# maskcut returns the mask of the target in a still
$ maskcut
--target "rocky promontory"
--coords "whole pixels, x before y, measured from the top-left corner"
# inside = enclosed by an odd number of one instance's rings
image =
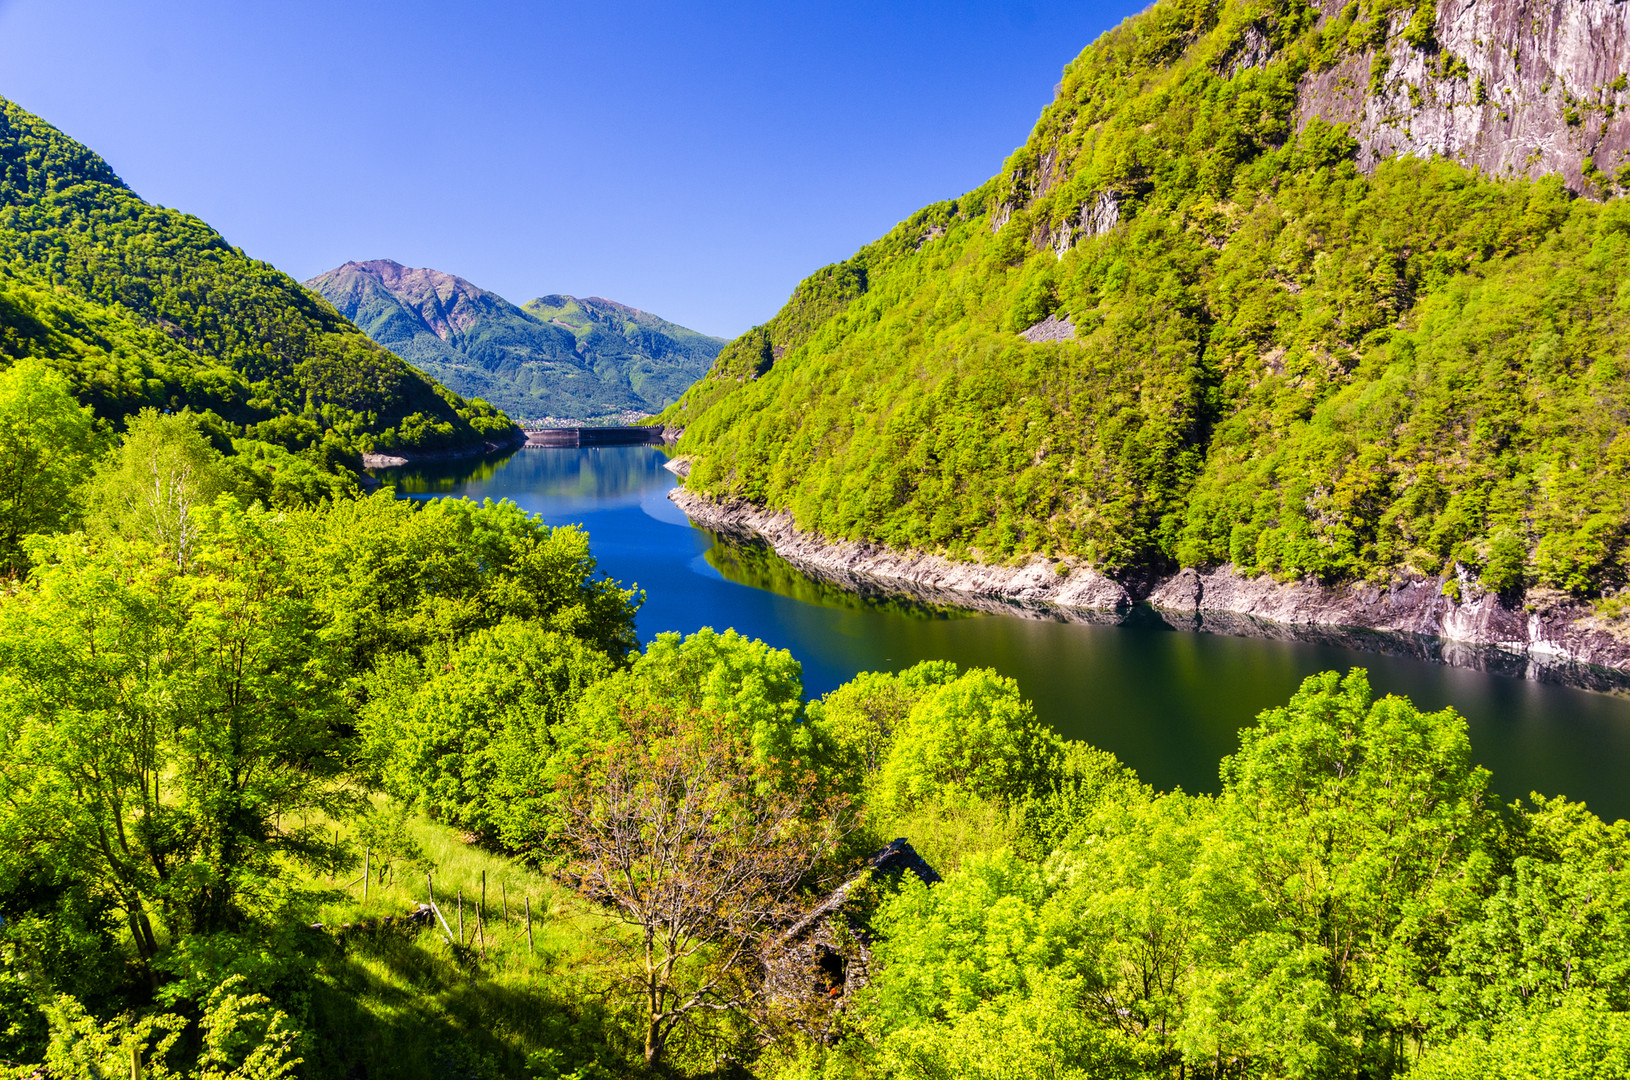
[[[516,429],[517,434],[508,439],[495,442],[487,441],[450,449],[402,454],[374,453],[365,453],[361,455],[363,467],[370,470],[429,462],[455,460],[484,456],[518,448],[527,444],[526,432]]]

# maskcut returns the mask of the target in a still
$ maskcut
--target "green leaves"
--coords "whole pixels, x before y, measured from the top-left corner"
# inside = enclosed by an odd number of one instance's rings
[[[315,609],[301,597],[284,560],[282,538],[267,515],[221,507],[212,519],[188,574],[141,541],[110,540],[91,545],[78,535],[34,542],[35,575],[21,594],[0,606],[0,645],[9,675],[0,689],[0,716],[12,738],[0,752],[11,798],[56,814],[63,827],[35,841],[79,865],[98,891],[126,911],[140,953],[149,959],[159,946],[146,912],[159,911],[172,930],[206,932],[232,926],[249,911],[278,901],[279,854],[301,855],[307,838],[282,816],[300,810],[338,810],[347,800],[335,782],[341,765],[333,735],[342,715],[336,657],[320,640]]]
[[[812,748],[810,732],[803,722],[801,667],[786,650],[777,650],[729,629],[722,634],[706,627],[692,635],[659,634],[629,668],[589,688],[576,714],[576,736],[587,744],[617,737],[630,717],[651,712],[704,715],[727,727],[749,747],[757,763],[773,770],[807,767]]]
[[[423,449],[473,445],[514,435],[514,426],[488,404],[454,396],[360,334],[325,302],[270,266],[248,259],[197,218],[144,203],[94,154],[10,102],[0,99],[0,314],[0,355],[48,357],[69,374],[76,393],[114,423],[144,407],[213,413],[235,436],[267,439],[296,451],[337,444],[351,457],[368,450]],[[306,423],[255,431],[265,420],[296,416]]]
[[[324,616],[326,634],[346,650],[354,670],[366,670],[377,656],[406,651],[421,657],[435,645],[449,645],[468,633],[512,619],[541,620],[554,630],[576,636],[618,660],[634,647],[633,619],[640,595],[596,576],[586,534],[574,527],[551,528],[510,502],[477,504],[466,500],[405,501],[382,492],[372,497],[289,515],[290,542],[298,553],[295,564],[305,586]]]
[[[359,719],[366,754],[379,763],[381,786],[404,800],[418,804],[438,820],[487,839],[500,839],[512,849],[534,850],[553,833],[556,782],[569,766],[560,758],[560,730],[586,688],[616,670],[613,659],[577,637],[555,631],[538,622],[512,620],[472,634],[444,655],[430,658],[423,666],[411,662],[383,667],[369,684],[370,698]]]
[[[875,920],[882,937],[876,955],[883,974],[863,998],[861,1028],[872,1045],[882,1074],[971,1078],[1034,1076],[1069,1078],[1132,1074],[1140,1062],[1132,1040],[1101,1020],[1100,938],[1083,913],[1067,865],[1034,866],[1003,852],[971,861],[959,874],[930,889],[909,876]]]
[[[1057,735],[1041,724],[1013,681],[979,668],[929,690],[911,709],[896,735],[877,777],[874,798],[879,812],[899,811],[934,798],[968,795],[1006,806],[1020,802],[1025,796],[1045,788],[1059,768],[1061,745]]]
[[[1464,723],[1452,713],[1424,714],[1400,698],[1374,699],[1362,671],[1309,678],[1287,707],[1265,712],[1223,767],[1224,791],[1218,797],[1152,796],[1073,749],[1065,772],[1080,784],[1070,828],[1051,826],[1051,853],[1028,862],[1007,852],[972,856],[931,889],[905,882],[877,914],[879,976],[862,1004],[856,1053],[887,1075],[1005,1076],[1003,1063],[1049,1075],[1243,1074],[1282,1077],[1397,1075],[1420,1041],[1446,1043],[1467,1025],[1475,1032],[1578,999],[1565,995],[1589,992],[1592,1009],[1618,1008],[1625,925],[1619,883],[1623,837],[1573,805],[1543,803],[1522,815],[1509,841],[1485,801],[1486,773],[1470,764]],[[952,706],[937,725],[980,727],[978,709]],[[1507,842],[1523,853],[1512,876],[1497,877],[1495,867]],[[922,699],[909,724],[923,718],[954,683]]]
[[[70,1080],[94,1080],[117,1075],[145,1075],[157,1080],[279,1080],[292,1074],[301,1059],[293,1055],[297,1033],[290,1029],[287,1016],[274,1008],[264,995],[242,993],[241,977],[226,980],[209,995],[198,1025],[202,1045],[193,1068],[179,1071],[170,1068],[168,1057],[189,1027],[189,1018],[170,1013],[138,1019],[125,1015],[104,1023],[86,1012],[79,1002],[63,994],[48,1008],[52,1032],[45,1064],[51,1075]]]
[[[184,568],[193,557],[200,521],[194,521],[193,510],[207,507],[234,487],[232,476],[222,456],[199,431],[197,418],[188,414],[161,414],[150,408],[132,418],[120,446],[102,463],[84,495],[93,531],[109,530],[126,538],[151,543]]]
[[[1430,978],[1442,965],[1452,930],[1475,910],[1477,892],[1492,865],[1488,851],[1493,825],[1485,794],[1488,773],[1472,765],[1464,722],[1451,711],[1425,715],[1401,698],[1373,700],[1362,670],[1341,678],[1330,672],[1308,679],[1287,708],[1267,711],[1241,738],[1241,751],[1223,762],[1222,812],[1240,842],[1239,857],[1249,876],[1288,958],[1308,948],[1330,999],[1331,1060],[1384,1060],[1395,1052],[1384,1038],[1365,1037],[1364,1031],[1417,1031],[1429,1021]]]
[[[1609,1011],[1584,994],[1574,995],[1558,1008],[1530,1013],[1497,1026],[1487,1037],[1465,1036],[1425,1053],[1412,1074],[1426,1080],[1608,1080],[1630,1074],[1630,1018],[1621,1011]]]
[[[78,513],[73,494],[86,477],[102,441],[93,426],[91,409],[78,406],[64,377],[43,362],[31,359],[18,362],[0,374],[0,575],[17,576],[29,567],[21,543],[28,534],[53,532],[73,522]]]

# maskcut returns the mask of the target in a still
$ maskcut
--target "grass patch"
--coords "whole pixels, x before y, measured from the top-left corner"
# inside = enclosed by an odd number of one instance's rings
[[[306,1076],[387,1078],[612,1076],[640,1073],[640,1059],[615,1001],[602,996],[606,919],[546,876],[518,862],[465,843],[454,830],[419,817],[409,817],[406,828],[431,863],[436,900],[457,940],[459,894],[464,899],[463,947],[448,942],[441,929],[379,930],[384,916],[401,916],[428,898],[424,872],[398,863],[381,884],[370,871],[368,897],[362,898],[362,850],[357,841],[354,863],[312,883],[332,890],[317,911],[334,944],[320,959],[309,1005]],[[528,899],[532,910],[532,942],[528,945],[525,912]],[[488,887],[485,908],[479,901],[483,873]],[[342,846],[354,838],[342,829]],[[356,928],[366,919],[374,929]]]

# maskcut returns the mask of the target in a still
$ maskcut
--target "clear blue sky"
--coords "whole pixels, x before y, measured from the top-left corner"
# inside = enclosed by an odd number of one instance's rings
[[[303,280],[349,259],[389,258],[459,274],[518,303],[547,292],[610,296],[708,333],[730,336],[771,317],[800,278],[875,238],[920,206],[977,187],[1023,142],[1068,61],[1094,38],[1143,4],[1054,2],[614,3],[381,0],[0,0],[0,92],[96,150],[147,200],[198,214],[240,247]]]

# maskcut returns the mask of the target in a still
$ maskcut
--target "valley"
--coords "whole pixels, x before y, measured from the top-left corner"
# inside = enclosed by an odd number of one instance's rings
[[[604,13],[486,0],[452,11],[366,1],[300,13],[243,5],[87,9],[0,3],[4,76],[106,139],[108,160],[20,105],[0,98],[0,1074],[35,1080],[1497,1080],[1630,1079],[1630,87],[1630,5],[1602,0],[1160,0],[1120,21],[1081,5]],[[411,251],[489,282],[587,282],[702,325],[748,326],[797,280],[778,311],[726,341],[610,298],[549,293],[519,305],[452,272],[371,258],[299,281],[232,242],[238,232],[310,271],[356,254]],[[136,193],[152,184],[220,215],[221,228]],[[1031,81],[1018,121],[990,102]]]

